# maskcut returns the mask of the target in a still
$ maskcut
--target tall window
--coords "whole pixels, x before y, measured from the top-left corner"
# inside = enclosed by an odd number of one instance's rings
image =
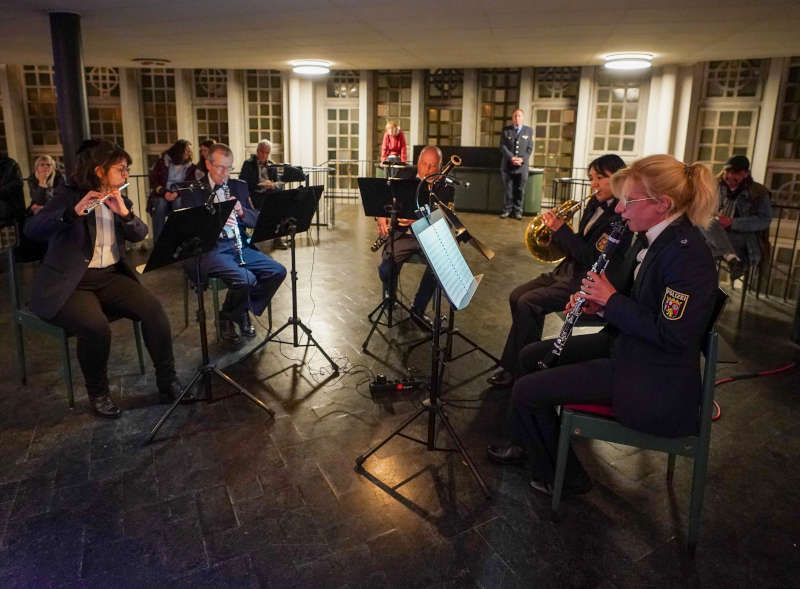
[[[170,147],[178,139],[177,132],[177,123],[175,97],[175,77],[174,70],[170,68],[146,68],[141,70],[141,84],[145,145],[149,166],[164,151]]]
[[[599,82],[596,86],[595,101],[594,132],[592,142],[592,151],[597,152],[632,153],[636,150],[636,140],[640,98],[640,82],[636,80],[613,80],[607,79]]]
[[[553,179],[573,176],[572,165],[574,150],[575,125],[580,75],[580,67],[550,67],[535,69],[535,76],[533,104],[529,118],[535,137],[533,154],[531,163],[535,167],[544,169],[543,178],[543,196],[545,200],[549,197]]]
[[[410,141],[408,134],[410,128],[411,104],[411,87],[412,75],[411,70],[401,70],[397,71],[379,70],[376,74],[376,93],[375,118],[374,122],[375,138],[373,154],[376,161],[380,156],[380,151],[387,121],[394,121],[404,133],[406,141]]]
[[[23,69],[25,88],[25,102],[28,126],[28,136],[32,161],[39,155],[46,154],[60,158],[62,154],[62,148],[60,142],[57,113],[57,102],[53,70],[52,66],[45,66],[25,65]]]
[[[708,165],[715,174],[721,170],[726,160],[733,155],[751,155],[754,143],[763,82],[766,71],[766,62],[761,60],[732,60],[706,63],[702,102],[699,109],[696,142],[696,159]]]
[[[4,121],[4,111],[2,99],[2,95],[0,95],[0,153],[4,154],[7,153],[7,143],[5,126]]]
[[[503,128],[511,119],[512,114],[519,106],[520,69],[481,69],[478,74],[479,80],[480,112],[480,146],[496,146],[499,142],[500,134]]]
[[[335,190],[348,191],[356,189],[359,172],[359,111],[358,107],[359,89],[359,73],[354,71],[333,71],[327,82],[327,91],[325,104],[327,129],[327,160],[332,163],[333,184]]]
[[[426,134],[428,144],[437,145],[459,145],[461,141],[462,104],[463,100],[463,70],[457,69],[436,69],[428,72],[426,88]]]
[[[194,101],[198,143],[210,139],[229,144],[227,104],[227,71],[220,69],[195,69],[193,77]]]
[[[782,160],[800,160],[800,57],[793,57],[785,73],[776,123],[776,135],[773,147],[772,158]]]
[[[247,145],[250,149],[254,150],[257,143],[263,139],[268,139],[272,144],[271,156],[272,161],[283,161],[283,144],[282,121],[283,123],[281,76],[279,70],[247,70],[245,77],[247,101],[248,133]]]
[[[86,69],[86,86],[88,105],[90,129],[91,138],[107,140],[124,147],[120,94],[119,68],[94,67]]]

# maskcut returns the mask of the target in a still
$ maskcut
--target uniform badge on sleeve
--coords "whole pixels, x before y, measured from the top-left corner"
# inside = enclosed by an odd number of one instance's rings
[[[665,318],[669,320],[677,320],[681,319],[684,313],[686,305],[689,299],[690,295],[679,292],[667,286],[662,303],[662,313]]]
[[[609,237],[608,233],[603,233],[596,242],[596,247],[597,251],[601,253],[604,252],[607,246]]]

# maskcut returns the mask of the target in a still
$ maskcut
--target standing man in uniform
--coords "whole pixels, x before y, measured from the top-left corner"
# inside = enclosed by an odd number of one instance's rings
[[[524,112],[520,109],[516,109],[512,115],[512,124],[504,127],[500,140],[500,148],[502,156],[501,165],[501,177],[504,188],[504,208],[500,215],[501,218],[507,218],[512,215],[518,220],[522,220],[523,198],[524,190],[528,175],[529,162],[533,149],[533,131],[531,127],[524,125]]]

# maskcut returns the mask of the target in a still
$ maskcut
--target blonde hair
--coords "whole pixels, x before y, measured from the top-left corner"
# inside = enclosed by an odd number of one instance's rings
[[[614,194],[622,197],[624,202],[624,185],[628,180],[639,181],[643,184],[648,195],[652,197],[667,196],[671,202],[669,213],[681,212],[685,214],[693,225],[703,227],[708,226],[718,205],[716,186],[711,171],[701,163],[686,164],[667,154],[659,154],[646,157],[635,161],[631,165],[616,172],[611,179],[611,184]]]
[[[386,132],[390,132],[393,136],[399,133],[400,129],[396,121],[392,120],[387,120],[387,121],[384,128]],[[390,128],[396,132],[392,133],[391,132]]]
[[[35,171],[38,166],[40,162],[48,162],[51,166],[49,174],[46,180],[46,185],[48,188],[52,188],[54,183],[56,172],[56,167],[55,160],[49,155],[44,154],[37,157],[34,162],[34,172],[33,176],[36,177]]]

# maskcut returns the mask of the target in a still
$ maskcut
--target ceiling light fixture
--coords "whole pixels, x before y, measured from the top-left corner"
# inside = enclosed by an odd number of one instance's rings
[[[169,59],[162,58],[144,57],[139,57],[132,60],[140,65],[148,67],[163,67],[170,63]]]
[[[637,70],[646,69],[652,67],[652,62],[654,55],[650,53],[638,52],[621,52],[604,55],[605,68],[615,70]]]
[[[290,62],[293,72],[297,74],[310,75],[321,75],[328,74],[330,71],[331,62],[323,60],[309,59],[304,59],[300,60],[295,60]]]

